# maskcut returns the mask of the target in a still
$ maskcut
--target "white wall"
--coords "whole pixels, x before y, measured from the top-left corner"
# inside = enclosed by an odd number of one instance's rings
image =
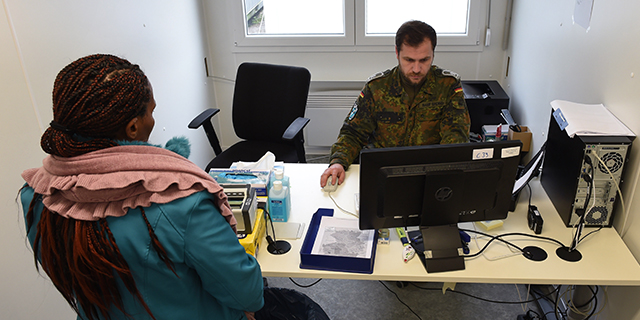
[[[39,165],[44,153],[40,150],[38,142],[41,133],[29,95],[29,91],[20,64],[20,58],[17,53],[5,14],[4,7],[0,7],[0,133],[5,139],[2,149],[0,171],[0,209],[2,213],[0,225],[0,295],[0,309],[6,319],[26,319],[45,318],[47,313],[56,315],[51,319],[73,319],[73,314],[60,295],[48,281],[36,273],[32,256],[25,239],[24,225],[14,200],[17,194],[17,190],[24,182],[19,175],[22,169]]]
[[[516,120],[531,127],[534,134],[533,150],[538,150],[546,138],[551,110],[549,102],[556,99],[568,100],[583,103],[603,103],[635,133],[640,133],[640,55],[640,20],[636,19],[640,8],[640,2],[622,0],[594,1],[592,20],[589,31],[571,22],[575,1],[540,0],[536,1],[514,1],[513,21],[510,48],[508,54],[511,59],[509,75],[504,82],[512,100],[511,110]],[[630,216],[628,230],[623,239],[638,260],[640,256],[640,224],[638,220],[640,209],[640,193],[635,192],[638,180],[640,143],[636,139],[626,166],[622,190]],[[601,317],[605,319],[640,319],[640,287],[609,287],[609,304]],[[618,205],[614,225],[620,233],[622,225],[622,213]],[[596,235],[589,241],[598,241]]]
[[[40,166],[44,155],[39,146],[40,135],[51,119],[51,94],[54,78],[58,71],[73,60],[92,53],[113,53],[140,65],[153,85],[157,106],[155,113],[156,126],[150,138],[151,143],[163,144],[173,136],[186,135],[193,143],[191,159],[202,168],[211,159],[212,153],[202,130],[188,130],[187,125],[192,118],[212,103],[210,86],[204,68],[206,49],[201,2],[197,0],[182,1],[126,0],[98,1],[66,0],[55,1],[35,0],[3,0],[0,9],[0,132],[4,138],[0,166],[0,213],[0,307],[2,319],[75,319],[73,313],[49,280],[36,272],[31,251],[25,240],[24,223],[15,201],[18,189],[24,184],[19,174],[25,169]]]

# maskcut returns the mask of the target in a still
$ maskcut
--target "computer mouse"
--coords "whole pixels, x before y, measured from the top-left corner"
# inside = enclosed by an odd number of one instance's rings
[[[332,176],[329,176],[326,184],[323,188],[323,191],[326,192],[332,192],[336,191],[338,187],[338,183],[332,184]]]

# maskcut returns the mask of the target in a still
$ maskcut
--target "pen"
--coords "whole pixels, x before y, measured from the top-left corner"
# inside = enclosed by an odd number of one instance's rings
[[[414,249],[411,245],[405,232],[402,228],[396,228],[396,230],[400,239],[403,244],[403,250],[402,255],[404,262],[407,262],[413,258],[415,254],[415,250]]]

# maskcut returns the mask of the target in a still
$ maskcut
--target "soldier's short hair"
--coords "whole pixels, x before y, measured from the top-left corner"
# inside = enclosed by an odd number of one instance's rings
[[[412,47],[416,47],[420,44],[427,38],[431,41],[433,51],[435,51],[437,41],[437,37],[436,32],[433,27],[426,23],[421,21],[415,20],[404,22],[397,31],[395,39],[395,44],[398,51],[400,51],[402,43]]]

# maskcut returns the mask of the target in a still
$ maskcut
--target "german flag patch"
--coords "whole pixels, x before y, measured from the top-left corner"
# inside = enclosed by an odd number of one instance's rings
[[[456,94],[462,92],[463,92],[463,91],[462,87],[459,87],[454,90],[454,91]]]

